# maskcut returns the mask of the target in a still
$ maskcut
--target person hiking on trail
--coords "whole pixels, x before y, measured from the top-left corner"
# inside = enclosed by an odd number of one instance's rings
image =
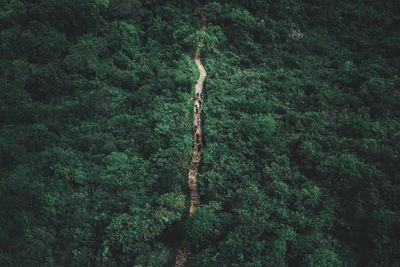
[[[200,205],[200,196],[197,187],[197,177],[201,160],[201,126],[201,112],[203,83],[207,74],[201,61],[201,49],[204,45],[203,40],[199,40],[194,59],[200,74],[195,87],[195,101],[191,103],[194,107],[194,112],[193,116],[194,122],[194,134],[193,138],[195,142],[192,147],[193,153],[189,169],[188,178],[189,179],[190,199],[189,214],[193,214]],[[178,251],[176,256],[175,267],[184,267],[190,250],[189,245],[189,240],[184,239],[181,246]],[[206,32],[207,28],[207,21],[205,17],[201,12],[201,4],[195,4],[195,11],[201,21],[201,25],[200,32]],[[202,3],[207,3],[208,0],[195,1],[195,2]]]

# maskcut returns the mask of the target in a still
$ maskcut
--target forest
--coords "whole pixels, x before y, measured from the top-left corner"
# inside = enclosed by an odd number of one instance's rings
[[[119,267],[176,266],[176,256],[182,242],[189,244],[185,266],[250,266],[254,267],[307,266],[315,267],[362,266],[400,266],[400,2],[396,0],[375,1],[361,0],[229,0],[168,0],[0,0],[0,266],[62,267],[67,266]],[[193,214],[189,214],[190,199],[188,176],[193,150],[193,107],[195,103],[195,85],[200,73],[193,57],[201,42],[201,59],[207,72],[202,99],[202,156],[197,179],[200,205]],[[207,21],[207,31],[199,31],[203,23],[196,11],[198,7]]]

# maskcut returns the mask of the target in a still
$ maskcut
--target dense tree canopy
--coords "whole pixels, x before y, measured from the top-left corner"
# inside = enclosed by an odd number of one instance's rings
[[[0,261],[0,266],[172,266],[180,242],[185,238],[190,241],[189,266],[400,266],[400,113],[398,108],[400,101],[400,38],[398,1],[327,1],[323,0],[247,1],[71,0],[0,0]],[[199,183],[202,205],[193,216],[188,216],[187,176],[192,150],[193,90],[198,74],[193,61],[193,55],[200,39],[204,41],[203,58],[207,72],[202,116],[203,152]],[[209,23],[207,32],[198,32],[201,23],[192,8],[200,3]]]

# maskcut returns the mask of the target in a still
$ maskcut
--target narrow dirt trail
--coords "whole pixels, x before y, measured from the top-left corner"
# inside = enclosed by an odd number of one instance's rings
[[[188,175],[188,184],[190,191],[190,204],[189,215],[192,215],[200,205],[200,198],[197,185],[197,178],[201,157],[202,142],[201,121],[201,113],[203,101],[203,85],[207,74],[201,60],[201,50],[203,46],[203,40],[200,41],[196,50],[194,58],[199,71],[199,77],[196,84],[195,89],[194,116],[194,144],[193,153]],[[186,264],[189,247],[188,241],[184,240],[181,245],[176,257],[175,267],[182,267]],[[201,25],[200,32],[205,32],[207,29],[207,20],[201,11],[200,7],[196,7],[195,10],[196,14],[201,18]]]

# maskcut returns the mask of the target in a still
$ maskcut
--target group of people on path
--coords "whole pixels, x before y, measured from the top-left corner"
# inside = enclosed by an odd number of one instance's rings
[[[196,97],[195,95],[194,120],[194,134],[195,144],[194,151],[191,164],[189,170],[188,179],[190,191],[190,206],[189,213],[193,214],[200,205],[200,198],[197,187],[197,176],[199,168],[201,157],[201,149],[202,145],[201,136],[201,111],[203,92],[202,94],[203,87],[203,83],[207,74],[201,62],[201,55],[200,51],[203,46],[203,41],[201,40],[198,45],[195,55],[195,62],[200,72],[195,89]],[[183,267],[187,260],[187,256],[189,249],[189,245],[187,241],[183,241],[181,248],[178,251],[176,258],[175,267]],[[205,32],[207,28],[207,21],[204,15],[202,14],[200,6],[196,6],[195,9],[196,14],[200,17],[202,25],[200,31],[201,32]]]
[[[197,92],[195,98],[195,120],[194,127],[195,143],[196,151],[199,152],[200,152],[201,148],[201,128],[200,130],[201,117],[200,117],[202,101],[203,94],[202,92],[200,93]]]

